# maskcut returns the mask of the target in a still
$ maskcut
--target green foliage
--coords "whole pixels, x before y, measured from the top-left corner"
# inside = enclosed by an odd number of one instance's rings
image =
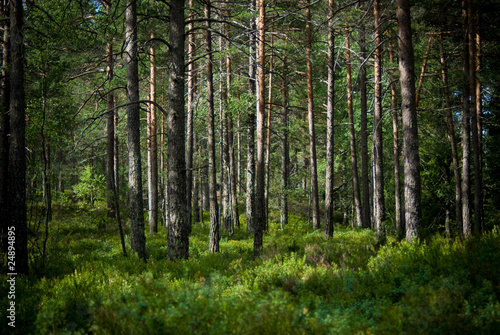
[[[113,334],[282,334],[421,333],[432,334],[455,333],[486,334],[495,332],[500,325],[500,229],[465,241],[452,241],[439,236],[421,244],[410,244],[389,239],[387,244],[377,249],[373,231],[337,227],[333,238],[327,240],[321,231],[313,231],[300,217],[292,216],[282,231],[276,222],[271,222],[265,238],[263,257],[253,261],[253,242],[244,225],[231,237],[222,236],[220,254],[208,253],[208,225],[195,224],[190,241],[190,260],[170,262],[166,256],[167,229],[161,226],[159,233],[147,239],[149,260],[145,264],[132,252],[128,258],[122,256],[116,223],[90,211],[79,210],[67,213],[51,223],[53,236],[48,242],[49,257],[44,278],[18,277],[16,282],[17,330],[26,334],[80,333]],[[2,276],[2,291],[7,292],[7,281]],[[3,295],[0,300],[4,306],[7,302],[7,296]]]
[[[103,175],[98,174],[94,173],[92,166],[85,166],[82,170],[79,179],[79,183],[73,186],[73,190],[77,198],[81,199],[84,203],[91,204],[93,207],[95,201],[103,201],[105,198],[105,179]]]

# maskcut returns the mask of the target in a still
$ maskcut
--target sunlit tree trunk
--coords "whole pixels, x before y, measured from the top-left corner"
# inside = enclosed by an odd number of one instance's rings
[[[185,129],[185,117],[184,104],[185,60],[184,45],[185,41],[184,24],[184,18],[185,0],[171,0],[170,5],[170,70],[167,129],[168,153],[168,189],[167,193],[168,201],[168,235],[167,254],[170,260],[188,259],[189,255],[189,236],[190,226],[188,216],[186,196]]]
[[[326,236],[331,237],[333,236],[334,224],[334,209],[335,205],[334,200],[334,115],[335,73],[335,42],[334,19],[334,0],[329,0],[328,23],[328,67],[327,90],[327,124],[326,147],[326,160],[325,183],[325,222],[324,231]]]
[[[255,173],[255,106],[251,103],[249,107],[248,120],[247,149],[247,160],[246,183],[246,214],[247,232],[253,232],[253,222],[255,206],[255,191],[254,189]],[[251,17],[250,22],[249,55],[249,94],[251,102],[256,93],[256,83],[255,79],[256,65],[256,53],[255,55],[256,37],[255,35],[256,27],[255,19]],[[251,13],[255,12],[256,4],[256,0],[250,0],[250,11]]]
[[[272,106],[273,76],[274,54],[273,47],[274,49],[274,20],[271,25],[271,34],[269,64],[268,99],[267,127],[266,142],[265,172],[265,193],[264,197],[265,207],[265,217],[266,215],[265,225],[264,229],[267,230],[268,221],[269,213],[269,194],[270,172],[269,165],[270,167],[271,135],[271,128]]]
[[[375,50],[374,59],[375,57],[374,68],[374,112],[373,127],[374,131],[373,138],[374,176],[374,190],[373,194],[374,200],[374,222],[377,238],[381,242],[385,237],[385,228],[383,224],[385,217],[384,175],[383,162],[382,112],[382,35],[380,25],[380,0],[374,0],[374,6]]]
[[[483,152],[482,143],[483,125],[482,86],[480,78],[476,78],[476,103],[477,125],[477,144],[478,160],[477,165],[479,168],[477,172],[478,174],[478,185],[475,186],[477,191],[479,191],[478,196],[478,202],[479,218],[478,227],[481,232],[484,228],[484,224],[483,183],[483,172],[482,168],[483,164]],[[475,35],[476,57],[476,73],[481,71],[482,67],[481,59],[482,49],[482,43],[480,31],[481,31],[481,18],[480,13],[477,13],[475,18],[476,22],[475,30],[476,36]]]
[[[107,122],[106,157],[106,177],[107,199],[108,217],[114,218],[115,216],[114,194],[115,180],[115,170],[114,161],[115,155],[114,151],[115,147],[115,133],[114,124],[115,120],[114,101],[114,96],[112,92],[109,92],[107,96],[107,114],[106,118]],[[113,58],[113,53],[112,42],[107,42],[107,79],[110,83],[114,77],[113,69],[114,65]],[[107,8],[109,13],[110,7]]]
[[[306,0],[306,51],[307,73],[308,109],[309,144],[310,166],[311,190],[311,212],[313,225],[313,229],[319,229],[320,225],[319,202],[317,169],[316,146],[315,121],[314,110],[313,82],[312,65],[312,27],[310,6],[311,6],[310,0]]]
[[[399,64],[401,95],[402,102],[401,102],[403,133],[404,184],[405,214],[406,238],[409,243],[418,240],[421,221],[421,191],[419,150],[417,117],[415,99],[414,59],[411,29],[410,5],[409,0],[396,0],[396,13],[398,24],[398,46],[400,59]]]
[[[189,223],[191,227],[192,221],[196,222],[198,220],[194,220],[194,206],[194,201],[197,201],[193,191],[194,186],[193,169],[194,134],[194,108],[196,93],[196,79],[194,62],[196,46],[195,44],[194,19],[194,15],[193,0],[189,0],[189,6],[190,10],[189,19],[190,22],[188,28],[189,32],[188,39],[188,54],[187,77],[188,90],[187,99],[187,118],[186,151],[186,200]],[[193,220],[191,220],[193,214]]]
[[[432,35],[428,37],[427,45],[425,55],[423,61],[418,83],[416,93],[416,106],[418,109],[418,107],[420,100],[420,96],[424,77],[428,61],[432,43]]]
[[[158,231],[157,225],[158,219],[158,173],[157,132],[156,101],[156,75],[155,52],[153,45],[150,49],[150,99],[153,103],[149,105],[148,121],[149,119],[148,128],[148,198],[150,234],[153,235]],[[155,38],[154,34],[152,34],[151,39]]]
[[[257,108],[256,112],[257,116],[256,129],[257,138],[256,168],[256,190],[255,209],[254,232],[254,258],[259,257],[262,251],[263,241],[263,231],[266,225],[266,218],[265,201],[264,197],[265,193],[265,157],[264,153],[265,149],[264,145],[265,131],[265,0],[258,0],[258,7],[259,13],[257,23],[257,31],[258,35],[257,40],[257,81]]]
[[[128,146],[129,166],[129,191],[130,195],[129,210],[129,218],[131,233],[131,249],[138,254],[139,258],[146,260],[146,251],[144,229],[143,204],[140,139],[140,126],[139,122],[140,118],[139,93],[138,61],[137,44],[137,2],[134,0],[128,0],[125,12],[125,25],[126,33],[125,44],[127,71],[127,125],[128,137],[127,142]]]

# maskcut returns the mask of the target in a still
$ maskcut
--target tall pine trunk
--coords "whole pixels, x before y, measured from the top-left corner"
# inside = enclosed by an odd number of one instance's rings
[[[306,0],[306,54],[307,88],[308,96],[307,100],[308,110],[309,145],[310,162],[311,198],[311,210],[313,229],[319,229],[320,225],[319,203],[318,184],[317,166],[316,147],[315,121],[314,108],[312,60],[312,38],[311,5],[310,0]]]
[[[10,106],[10,87],[8,65],[9,65],[10,41],[10,30],[8,17],[9,11],[9,6],[5,0],[0,5],[0,15],[2,19],[0,23],[3,32],[1,36],[2,40],[1,51],[1,67],[0,90],[1,97],[0,114],[1,121],[0,128],[0,217],[7,218],[10,212],[8,208],[9,204],[9,195],[8,191],[9,183],[9,174],[8,170],[9,160],[9,130],[10,116],[9,112]],[[7,253],[8,249],[7,239],[8,235],[7,227],[9,222],[8,220],[3,220],[0,227],[1,245],[1,250]]]
[[[324,231],[326,236],[331,237],[333,236],[334,224],[334,209],[335,205],[334,200],[334,111],[334,100],[335,88],[334,84],[335,80],[335,43],[334,20],[334,0],[329,0],[328,23],[328,67],[327,90],[327,124],[326,147],[326,160],[325,183],[325,222]]]
[[[141,149],[140,146],[140,119],[139,92],[138,62],[137,41],[137,2],[134,0],[128,0],[125,12],[125,23],[126,35],[125,44],[127,71],[127,126],[128,136],[127,140],[128,150],[129,172],[129,218],[131,234],[131,249],[138,254],[139,258],[146,260],[146,248],[145,244],[142,187]]]
[[[381,22],[380,5],[380,0],[375,0],[374,5],[375,51],[374,58],[375,58],[374,67],[374,113],[373,126],[374,132],[373,137],[374,183],[373,202],[374,200],[374,222],[377,238],[381,242],[385,237],[385,228],[383,224],[385,217],[384,175],[383,162],[382,110],[382,35],[380,26]]]
[[[289,164],[290,159],[289,158],[288,129],[288,87],[287,74],[288,76],[287,60],[286,55],[283,61],[283,71],[284,75],[282,81],[282,113],[281,136],[282,140],[281,145],[282,149],[281,166],[281,179],[280,202],[280,222],[282,231],[284,227],[288,222],[288,186]]]
[[[346,43],[346,65],[347,87],[347,100],[349,124],[350,139],[351,161],[353,195],[355,215],[355,226],[362,227],[362,218],[361,197],[360,192],[358,171],[356,143],[355,132],[354,117],[353,102],[352,89],[351,62],[349,34],[349,31],[346,27],[345,35]]]
[[[26,194],[26,148],[25,144],[26,140],[25,135],[26,124],[25,120],[26,114],[26,109],[24,85],[24,38],[23,34],[24,26],[23,4],[21,0],[10,0],[10,35],[11,39],[10,52],[10,133],[9,164],[8,168],[9,174],[9,193],[10,205],[9,203],[10,219],[7,228],[8,231],[15,231],[15,248],[16,254],[15,265],[15,269],[8,272],[16,272],[22,274],[28,274],[28,240]]]
[[[257,23],[257,33],[258,31],[257,44],[258,48],[257,53],[258,58],[257,63],[257,113],[256,132],[257,136],[256,175],[256,194],[255,205],[254,230],[254,258],[259,257],[262,251],[263,243],[263,231],[266,225],[265,194],[265,159],[264,154],[265,148],[264,144],[265,132],[265,46],[265,0],[259,0],[258,5],[259,13]]]
[[[193,0],[189,0],[189,6],[190,10],[189,19],[190,23],[188,28],[190,32],[188,36],[188,59],[187,74],[188,78],[187,82],[188,86],[187,116],[186,153],[186,200],[189,224],[192,225],[192,221],[196,222],[198,218],[194,203],[196,201],[197,203],[197,197],[193,194],[195,189],[194,185],[195,181],[193,175],[194,134],[194,109],[196,94],[196,78],[194,62],[196,46],[194,28],[194,15]]]
[[[443,45],[442,34],[440,34],[440,53],[441,71],[442,77],[446,111],[446,117],[448,133],[448,138],[450,142],[453,165],[453,170],[455,182],[455,206],[456,218],[460,233],[463,230],[462,209],[462,204],[461,181],[459,161],[456,141],[455,128],[452,113],[452,106],[450,98],[450,94],[448,80],[448,74],[446,62],[443,50]]]
[[[168,236],[167,253],[170,260],[187,259],[189,256],[189,235],[190,225],[188,217],[186,191],[185,131],[184,90],[185,60],[184,45],[185,41],[184,24],[184,14],[185,0],[172,0],[170,4],[170,70],[168,116],[167,124],[168,158],[168,189],[167,193],[168,199]]]
[[[207,89],[208,125],[208,168],[209,190],[210,221],[209,252],[219,252],[220,229],[217,196],[216,166],[215,137],[214,93],[213,82],[213,68],[211,22],[211,5],[210,0],[205,1],[205,9],[206,28],[205,32],[206,52]]]
[[[406,229],[406,238],[409,243],[418,240],[421,221],[421,191],[419,150],[417,117],[415,101],[414,57],[413,50],[411,30],[410,4],[408,0],[396,0],[396,13],[398,24],[398,46],[400,58],[399,67],[402,104],[401,102],[403,130],[403,134],[404,184],[405,213]]]
[[[158,222],[158,170],[157,135],[156,98],[156,75],[155,52],[155,48],[151,45],[150,52],[150,96],[149,98],[152,102],[149,107],[148,121],[148,198],[150,235],[154,235],[158,230],[157,224]],[[154,34],[151,34],[151,40],[155,38]]]

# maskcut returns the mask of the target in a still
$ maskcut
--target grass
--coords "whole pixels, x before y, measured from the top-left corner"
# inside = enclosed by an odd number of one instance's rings
[[[453,241],[437,236],[424,243],[412,245],[389,238],[385,246],[378,248],[372,231],[337,227],[333,239],[326,239],[320,231],[314,231],[298,217],[292,216],[289,223],[282,232],[278,223],[272,221],[264,240],[264,252],[259,260],[253,260],[253,242],[244,225],[230,237],[223,234],[218,255],[208,252],[208,224],[194,226],[190,242],[190,259],[174,263],[166,258],[166,228],[162,227],[157,235],[147,238],[148,263],[143,263],[135,256],[123,257],[116,224],[98,213],[68,211],[51,222],[47,266],[42,277],[18,277],[16,283],[16,332],[22,334],[345,334],[445,334],[493,334],[500,328],[500,233],[497,229],[466,241]],[[7,278],[2,276],[2,292],[7,292]],[[7,293],[0,297],[2,306],[8,306]],[[2,321],[2,330],[13,331]],[[2,320],[6,319],[6,308],[2,308]]]

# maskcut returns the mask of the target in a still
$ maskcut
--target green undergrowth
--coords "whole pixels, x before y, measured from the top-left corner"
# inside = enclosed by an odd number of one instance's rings
[[[298,217],[290,217],[290,223],[281,230],[278,223],[272,221],[264,239],[264,249],[261,259],[253,260],[253,241],[244,224],[231,236],[223,233],[218,254],[208,253],[208,223],[194,225],[190,243],[190,259],[174,263],[167,259],[167,231],[163,226],[154,237],[147,236],[148,263],[143,263],[134,255],[123,257],[115,223],[97,214],[81,211],[54,220],[50,227],[52,233],[48,243],[49,253],[43,277],[16,277],[16,332],[21,334],[339,334],[493,334],[500,328],[500,233],[497,229],[466,241],[452,241],[438,235],[424,243],[412,245],[389,238],[384,246],[377,248],[373,231],[337,227],[332,239],[326,239],[321,231],[314,231]],[[2,330],[13,331],[6,323],[6,308],[2,308]],[[5,275],[2,279],[2,292],[7,292],[8,287]],[[0,297],[2,306],[8,306],[7,293]]]

